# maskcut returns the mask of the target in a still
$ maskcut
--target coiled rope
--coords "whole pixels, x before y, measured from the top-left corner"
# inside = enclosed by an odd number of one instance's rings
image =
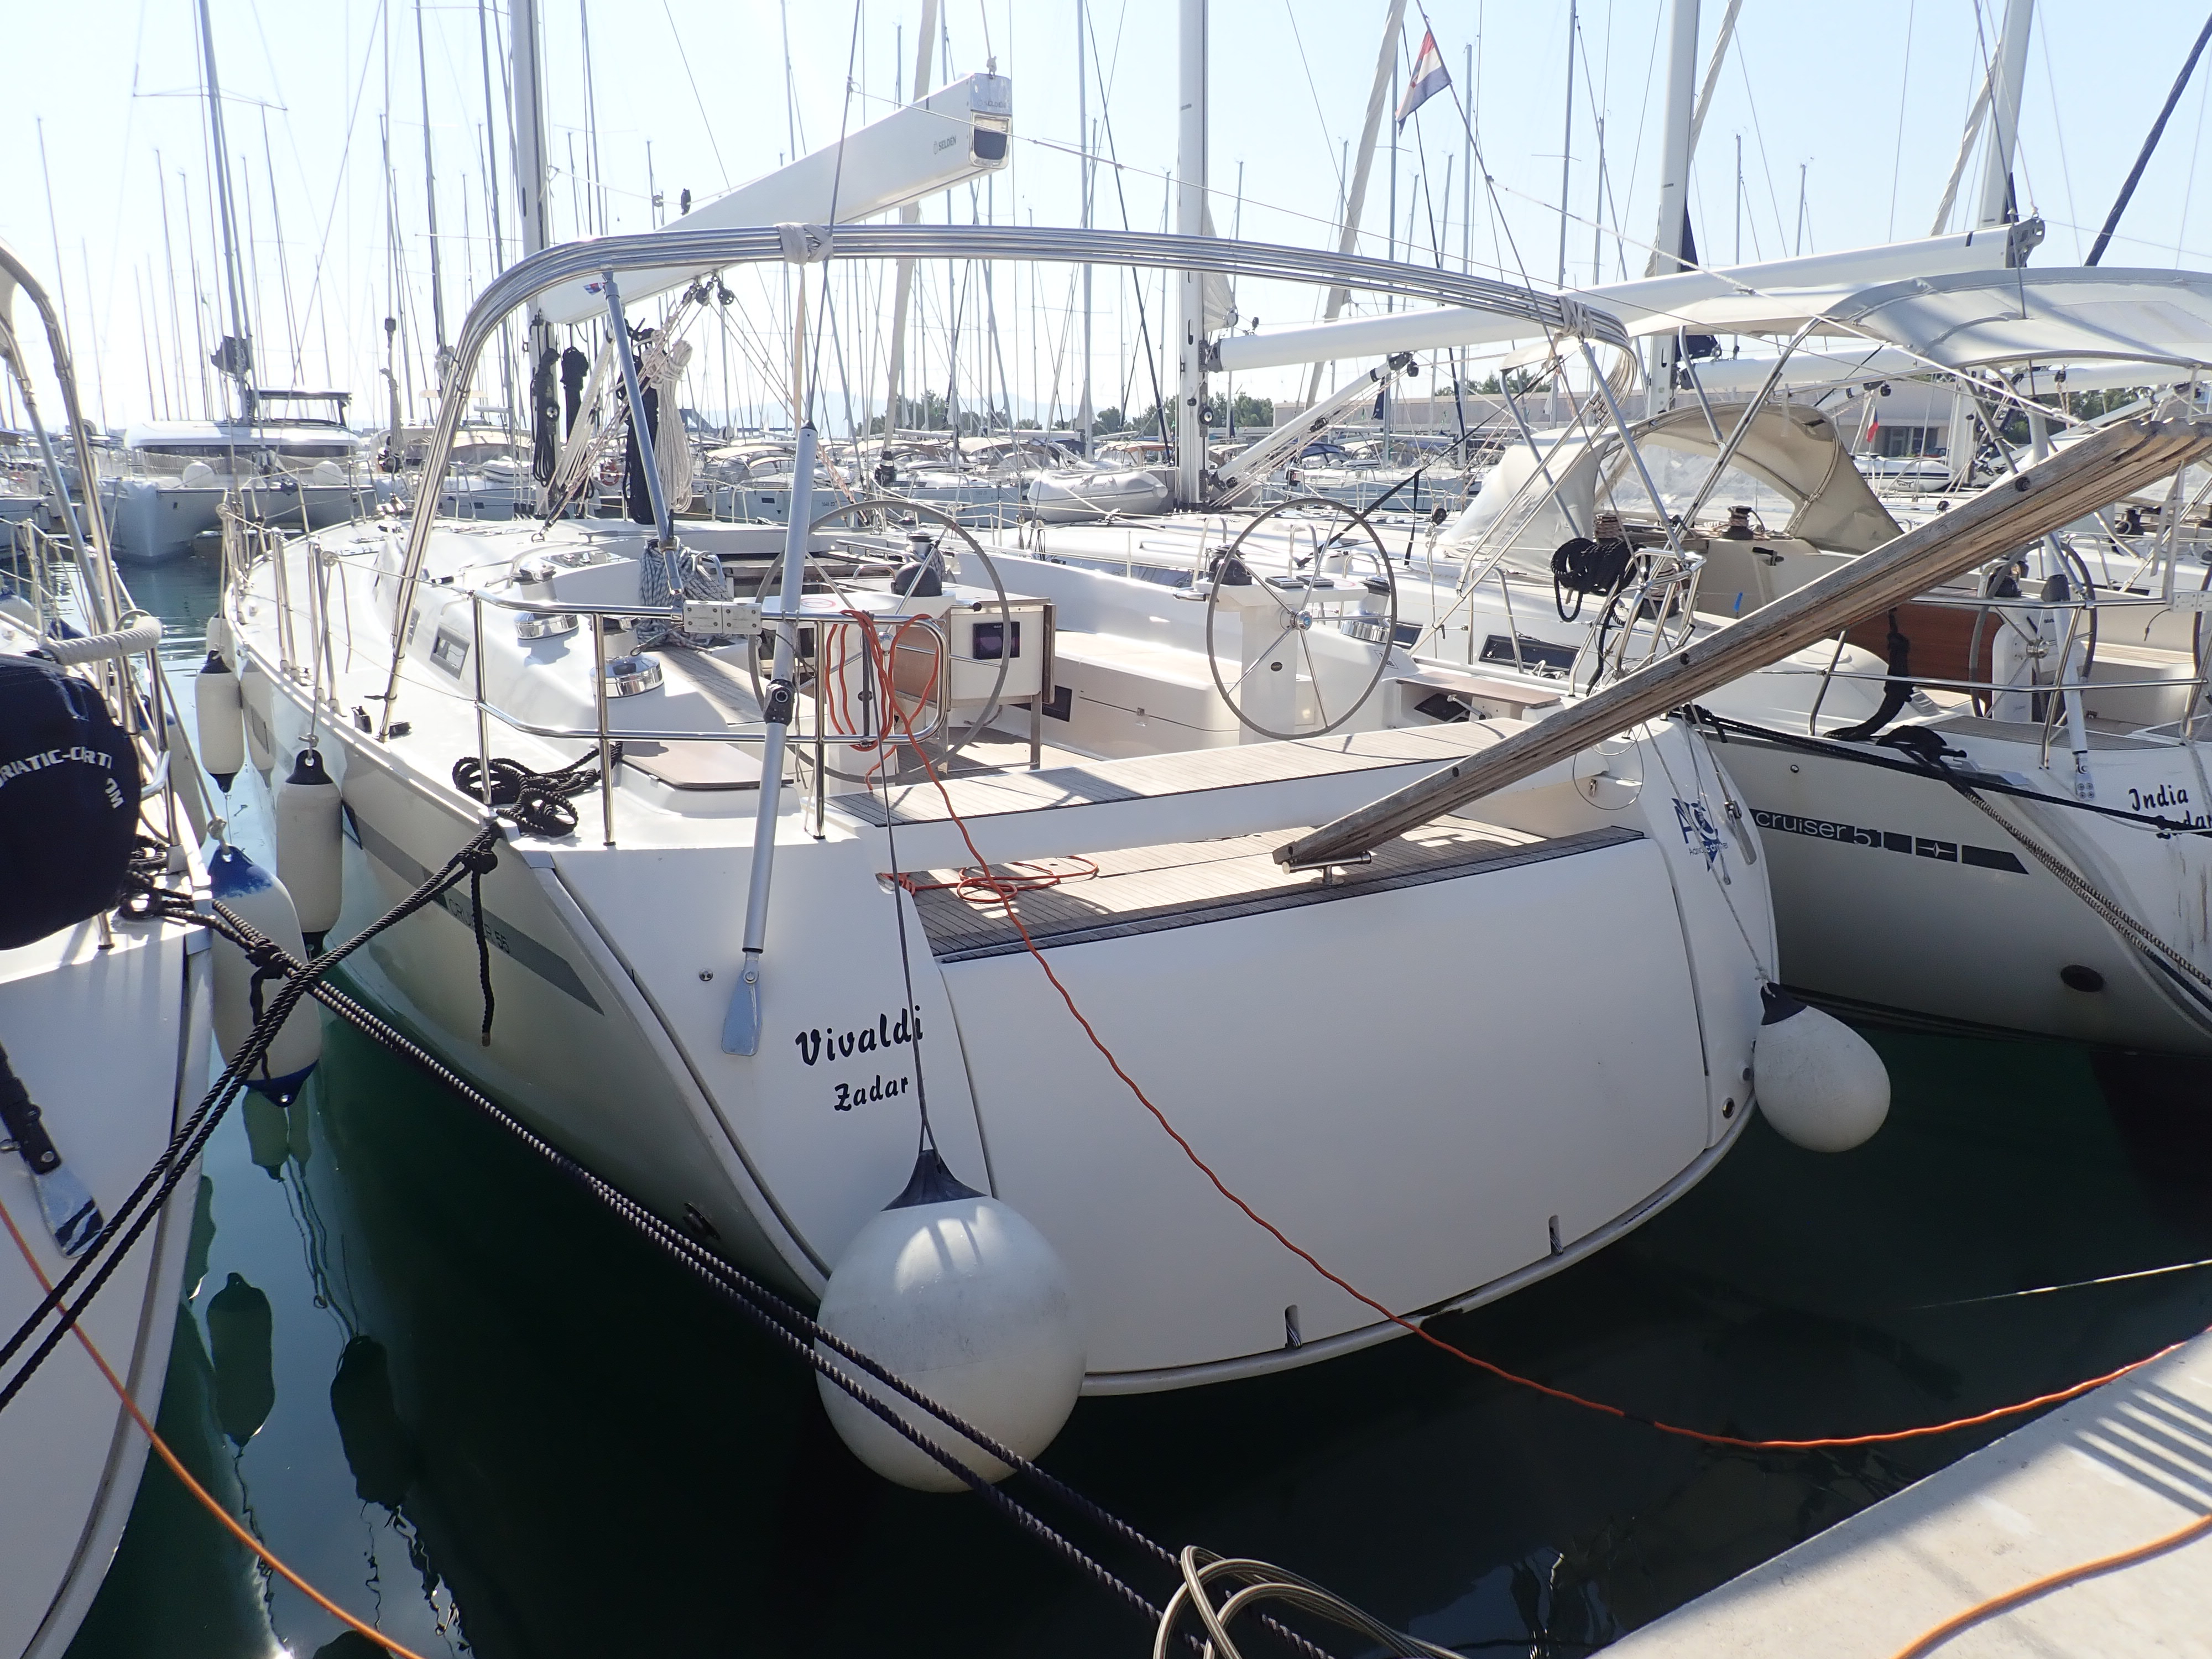
[[[508,757],[490,757],[489,793],[484,787],[485,765],[479,757],[469,754],[456,760],[450,774],[454,787],[495,814],[533,834],[555,840],[574,832],[579,820],[570,798],[588,791],[601,781],[594,757],[583,757],[565,768],[538,773]],[[620,759],[619,744],[610,751],[611,759]]]

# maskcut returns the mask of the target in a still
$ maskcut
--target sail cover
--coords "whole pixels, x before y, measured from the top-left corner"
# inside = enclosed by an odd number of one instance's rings
[[[1992,271],[1907,280],[1860,291],[1827,312],[1839,323],[1955,370],[2043,362],[2118,361],[2191,369],[2212,368],[2212,275],[2172,270],[2078,267]]]

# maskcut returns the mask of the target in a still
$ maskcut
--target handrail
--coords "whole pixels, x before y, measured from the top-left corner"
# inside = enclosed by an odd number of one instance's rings
[[[733,725],[710,731],[615,730],[599,726],[574,729],[535,725],[485,696],[472,699],[482,712],[496,717],[512,729],[531,736],[574,741],[604,736],[615,740],[760,742],[764,738],[766,727]],[[469,595],[473,612],[487,607],[512,610],[520,613],[573,616],[579,618],[666,618],[667,612],[653,607],[586,605],[508,599],[473,589]],[[935,640],[946,661],[970,659],[957,658],[944,629],[926,614],[859,617],[842,612],[799,613],[795,617],[802,628],[917,626]],[[826,734],[823,741],[841,745],[866,747],[887,741],[884,733]],[[933,737],[944,727],[945,702],[940,675],[936,714],[930,724],[915,730],[917,738]],[[476,648],[479,663],[482,659],[482,629],[477,627]],[[814,659],[818,664],[824,659],[817,644]]]
[[[513,264],[485,286],[463,320],[422,473],[424,481],[410,523],[396,614],[403,617],[411,605],[428,546],[438,491],[428,481],[443,477],[481,355],[510,313],[539,293],[568,280],[633,269],[693,266],[702,271],[778,260],[804,264],[830,256],[865,259],[1018,259],[1176,270],[1337,286],[1485,309],[1525,320],[1551,335],[1585,336],[1629,349],[1626,331],[1611,313],[1516,285],[1383,259],[1272,244],[1145,232],[891,223],[836,228],[746,227],[698,231],[673,230],[586,240],[546,248]],[[404,655],[395,641],[378,736],[389,733]]]

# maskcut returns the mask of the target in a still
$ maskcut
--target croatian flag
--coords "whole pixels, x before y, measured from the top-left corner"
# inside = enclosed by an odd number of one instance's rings
[[[1421,46],[1413,65],[1412,77],[1395,115],[1397,129],[1401,131],[1407,119],[1429,99],[1451,83],[1431,31],[1425,31]]]

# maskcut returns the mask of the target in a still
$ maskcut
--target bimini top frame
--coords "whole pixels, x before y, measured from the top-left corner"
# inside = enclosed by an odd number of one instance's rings
[[[118,628],[123,611],[119,585],[113,571],[94,455],[89,443],[90,428],[78,398],[77,382],[62,320],[52,301],[29,266],[4,240],[0,240],[0,369],[14,375],[55,498],[56,507],[80,566],[87,574],[88,611],[94,633]],[[45,330],[80,476],[82,501],[73,507],[48,434],[38,413],[33,387],[12,318],[13,299],[18,289],[28,297]]]
[[[679,265],[701,270],[779,261],[808,265],[834,257],[853,259],[1023,260],[1187,270],[1335,286],[1483,310],[1526,325],[1532,334],[1581,338],[1629,349],[1628,333],[1613,315],[1562,296],[1468,275],[1312,248],[1162,234],[1035,228],[893,223],[837,227],[791,224],[592,239],[547,248],[510,266],[483,289],[463,322],[421,476],[423,482],[412,514],[395,617],[404,617],[412,605],[443,477],[481,354],[508,313],[556,284],[632,270]],[[397,631],[378,736],[389,731],[404,657]]]

